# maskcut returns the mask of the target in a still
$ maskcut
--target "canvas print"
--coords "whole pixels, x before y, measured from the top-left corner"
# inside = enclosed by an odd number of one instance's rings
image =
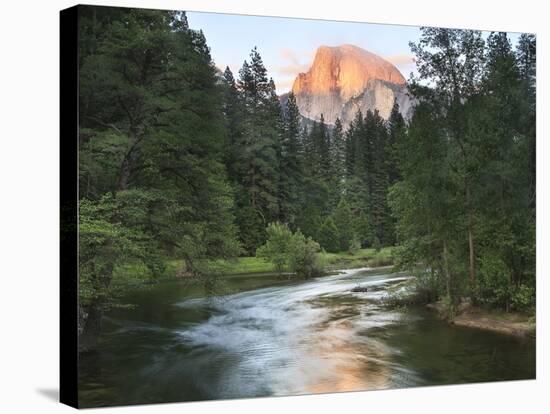
[[[76,15],[77,49],[78,137],[64,137],[78,141],[78,267],[78,326],[77,405],[85,407],[296,395],[529,379],[535,379],[536,38],[534,34],[129,8],[78,6]]]

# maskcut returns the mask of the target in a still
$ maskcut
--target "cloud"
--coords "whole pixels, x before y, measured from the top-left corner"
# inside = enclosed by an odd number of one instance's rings
[[[282,80],[276,81],[276,87],[279,93],[283,93],[283,91],[288,91],[292,88],[294,80],[294,78],[287,78]]]
[[[279,93],[290,90],[296,77],[300,73],[307,72],[310,68],[313,55],[311,51],[303,52],[305,51],[298,51],[288,48],[279,49],[279,55],[281,64],[273,68],[277,89]]]
[[[305,72],[309,69],[311,63],[312,55],[310,51],[306,52],[297,52],[288,48],[284,48],[279,51],[279,55],[283,64],[275,67],[275,71],[279,73],[284,76],[288,76],[290,75],[297,76],[298,73]]]
[[[215,64],[217,65],[215,65],[218,70],[223,73],[225,70],[227,66],[228,65]]]
[[[292,76],[290,75],[296,76],[300,73],[305,72],[309,69],[310,64],[288,64],[290,65],[279,66],[275,67],[274,71],[281,75],[286,76]]]
[[[282,48],[279,52],[280,57],[284,60],[289,61],[294,64],[298,64],[300,60],[300,59],[297,53],[291,49],[287,48]]]
[[[415,59],[413,55],[404,54],[400,54],[398,55],[386,56],[385,59],[391,63],[397,66],[401,66],[410,65],[414,63]]]

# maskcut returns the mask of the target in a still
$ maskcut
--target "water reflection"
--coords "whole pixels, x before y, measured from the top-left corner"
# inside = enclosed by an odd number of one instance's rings
[[[81,398],[83,406],[212,399],[380,389],[415,385],[529,378],[534,377],[534,344],[490,333],[453,327],[421,311],[402,313],[382,308],[380,301],[389,287],[406,279],[404,274],[382,274],[350,269],[343,274],[302,282],[282,282],[274,278],[234,278],[227,281],[238,292],[209,300],[179,289],[177,285],[163,285],[127,298],[138,306],[133,309],[114,310],[109,316],[99,352],[93,356],[84,356],[81,361]],[[351,289],[359,284],[369,287],[367,292],[352,293]]]

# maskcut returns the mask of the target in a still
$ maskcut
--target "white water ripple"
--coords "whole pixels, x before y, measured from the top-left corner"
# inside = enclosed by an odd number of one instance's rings
[[[319,278],[297,285],[271,287],[224,296],[218,300],[200,298],[178,302],[176,306],[187,308],[207,307],[213,311],[209,319],[198,324],[184,327],[176,332],[187,345],[196,347],[196,353],[215,351],[221,358],[230,359],[232,365],[220,380],[217,391],[221,397],[272,394],[276,395],[391,387],[389,369],[385,366],[389,349],[379,341],[364,334],[369,329],[383,326],[400,321],[401,314],[394,312],[380,312],[376,303],[386,294],[383,286],[405,280],[405,276],[396,274],[374,275],[366,273],[364,269],[352,269],[337,275]],[[367,293],[352,293],[351,289],[359,284],[370,289]],[[349,317],[339,318],[339,313],[351,313]],[[371,369],[371,378],[363,372]]]

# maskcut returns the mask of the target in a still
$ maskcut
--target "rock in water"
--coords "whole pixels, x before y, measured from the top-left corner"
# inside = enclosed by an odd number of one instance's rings
[[[353,45],[343,45],[336,47],[322,46],[318,48],[312,65],[307,73],[300,73],[295,80],[292,89],[295,95],[300,113],[305,117],[317,121],[322,113],[327,124],[333,124],[338,116],[346,126],[350,123],[359,109],[364,113],[369,109],[378,109],[383,118],[388,118],[395,98],[398,102],[402,113],[407,118],[412,102],[407,94],[406,80],[394,65],[380,57],[372,53]]]

